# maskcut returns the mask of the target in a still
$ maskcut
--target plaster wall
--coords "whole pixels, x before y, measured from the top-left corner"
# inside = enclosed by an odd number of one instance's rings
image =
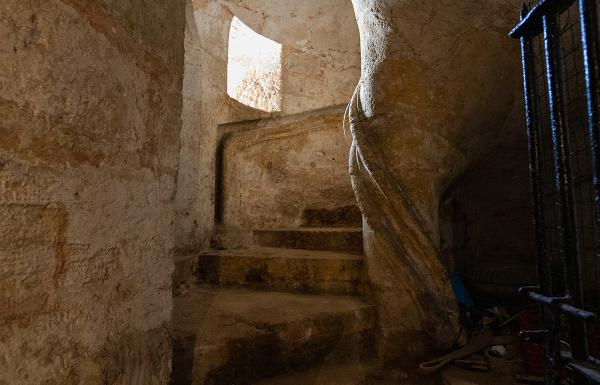
[[[4,0],[0,7],[0,385],[108,384],[143,385],[168,383],[171,353],[168,328],[171,314],[171,275],[173,268],[173,206],[179,142],[183,65],[184,1],[89,0]]]

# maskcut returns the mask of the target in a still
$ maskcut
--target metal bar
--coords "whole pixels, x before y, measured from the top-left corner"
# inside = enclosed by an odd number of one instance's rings
[[[556,385],[560,383],[559,369],[568,366],[573,372],[575,384],[600,383],[599,361],[588,355],[586,321],[596,319],[598,315],[584,309],[583,287],[579,239],[576,224],[577,213],[574,206],[569,143],[570,136],[565,105],[566,98],[562,83],[566,74],[561,57],[560,34],[560,14],[574,4],[576,0],[542,0],[529,11],[524,4],[520,21],[509,35],[514,38],[520,38],[521,42],[525,103],[533,210],[540,281],[539,287],[524,287],[519,291],[539,303],[542,309],[544,330],[522,332],[523,338],[545,344],[545,385]],[[590,146],[596,232],[595,258],[600,258],[600,51],[600,38],[598,28],[597,0],[578,0],[585,75],[588,132]],[[536,106],[535,70],[530,39],[543,32],[546,80],[548,91],[549,117],[551,127],[554,182],[558,198],[558,207],[561,270],[564,274],[564,285],[553,283],[551,260],[548,255],[542,189],[543,163],[540,126],[538,120],[542,118]],[[568,355],[561,359],[560,342],[560,322],[559,313],[567,314],[570,334],[569,339],[571,350]]]
[[[543,200],[541,164],[541,134],[539,130],[536,101],[535,65],[530,35],[521,34],[520,39],[522,58],[526,123],[529,156],[533,214],[535,229],[538,269],[540,290],[549,295],[553,295],[552,274],[546,247],[545,222],[543,207]],[[544,331],[535,333],[539,337],[543,337],[545,353],[544,358],[544,379],[546,385],[557,385],[561,382],[557,365],[560,359],[560,341],[558,334],[559,323],[552,309],[547,306],[540,306],[542,315]],[[526,5],[524,3],[521,13],[521,23],[529,13]]]
[[[559,51],[558,21],[556,15],[543,16],[543,25],[545,52],[546,78],[548,89],[548,97],[554,166],[555,185],[558,197],[558,203],[560,223],[559,230],[562,243],[561,248],[561,253],[564,260],[572,255],[576,255],[577,251],[575,240],[575,226],[574,213],[572,205],[572,195],[569,177],[570,176],[568,138],[564,121],[564,109],[562,101],[561,83],[559,78],[560,66],[558,60]]]
[[[562,256],[564,260],[566,253],[576,255],[575,243],[573,210],[570,204],[569,175],[569,166],[568,149],[565,145],[569,142],[565,131],[561,99],[558,58],[559,52],[558,15],[543,15],[542,20],[546,69],[545,67],[548,95],[548,99],[552,137],[552,144],[556,190],[559,198],[559,216],[560,220],[559,233],[561,241]],[[561,362],[559,321],[549,306],[544,306],[544,317],[547,324],[549,335],[547,343],[545,358],[545,384],[560,384],[560,376],[558,368]]]
[[[551,13],[559,13],[566,9],[573,4],[576,0],[541,0],[525,15],[521,17],[520,22],[513,28],[509,34],[510,37],[517,39],[522,37],[526,34],[530,36],[538,34],[541,30],[542,26],[542,17]]]
[[[593,190],[596,226],[596,234],[595,257],[600,260],[600,217],[600,133],[599,124],[600,115],[599,108],[600,98],[599,93],[600,71],[600,45],[598,33],[598,17],[596,0],[579,0],[579,11],[583,59],[585,75],[587,119],[590,148]]]
[[[543,15],[542,21],[545,49],[546,74],[548,86],[550,121],[552,135],[556,190],[559,198],[559,215],[560,221],[559,232],[562,242],[562,257],[564,262],[566,291],[565,295],[571,295],[575,306],[581,306],[582,295],[581,284],[581,271],[576,234],[575,210],[573,204],[573,195],[570,180],[571,176],[570,161],[569,138],[564,103],[561,77],[562,73],[561,63],[559,60],[561,53],[559,29],[559,14]],[[587,355],[587,341],[585,320],[570,317],[569,319],[573,357],[577,359],[585,359]]]
[[[532,44],[529,37],[521,36],[520,41],[522,60],[522,65],[525,102],[525,113],[529,159],[530,186],[532,196],[533,218],[535,233],[537,257],[537,265],[541,292],[552,295],[553,291],[552,284],[551,268],[548,262],[547,243],[544,229],[545,225],[541,170],[541,135],[539,128],[537,113],[536,96],[537,92],[535,80],[535,65]],[[520,16],[524,18],[528,10],[524,3]]]
[[[598,33],[598,16],[596,0],[578,0],[583,58],[585,75],[587,118],[590,148],[594,202],[596,226],[596,242],[600,242],[600,136],[599,121],[600,115],[599,108],[600,98],[599,94],[600,70],[600,45]],[[595,245],[595,257],[600,260],[600,243]],[[599,365],[598,361],[589,357],[595,365]]]
[[[585,379],[587,384],[591,383],[596,384],[600,384],[600,370],[596,367],[588,363],[579,361],[573,361],[575,362],[570,362],[567,366],[576,372]]]
[[[564,313],[576,318],[582,321],[586,321],[593,320],[597,318],[597,314],[585,310],[573,305],[563,303],[559,305],[559,309]],[[586,354],[587,357],[587,351]]]
[[[570,300],[570,297],[560,297],[546,296],[532,291],[527,293],[528,296],[533,300],[541,304],[550,305],[554,305],[566,302],[566,301]]]
[[[558,309],[564,313],[572,316],[586,321],[596,319],[597,315],[593,312],[588,311],[568,303],[573,300],[571,296],[557,297],[548,296],[538,293],[534,291],[526,291],[526,294],[530,299],[543,305],[556,306],[554,307]]]

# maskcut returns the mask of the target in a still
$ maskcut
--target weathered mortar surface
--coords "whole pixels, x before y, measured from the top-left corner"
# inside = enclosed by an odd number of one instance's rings
[[[322,209],[331,210],[356,204],[347,169],[347,158],[349,144],[344,137],[342,124],[344,105],[317,111],[258,121],[220,126],[224,134],[221,143],[223,150],[222,180],[223,188],[223,222],[225,226],[249,230],[261,228],[295,228],[302,225],[304,212],[308,209]]]
[[[345,0],[333,0],[325,2],[318,0],[301,1],[281,0],[267,2],[251,0],[195,0],[188,8],[188,24],[186,32],[186,59],[181,157],[176,202],[176,232],[178,249],[185,254],[208,246],[213,230],[215,149],[217,145],[217,126],[221,124],[302,112],[347,103],[360,73],[360,59],[358,31],[351,5]],[[271,115],[242,105],[226,94],[227,79],[228,33],[233,16],[237,16],[255,31],[283,44],[282,111]]]
[[[167,384],[171,356],[168,327],[172,305],[171,286],[173,239],[171,202],[175,188],[180,121],[183,60],[184,9],[182,1],[5,0],[0,6],[0,219],[0,385],[117,384]]]
[[[353,140],[351,173],[356,194],[365,218],[365,250],[372,297],[379,307],[380,353],[389,359],[401,358],[406,365],[413,358],[420,358],[432,346],[447,347],[458,335],[457,310],[445,270],[439,259],[439,235],[438,208],[440,196],[451,182],[492,147],[514,140],[520,129],[520,98],[518,45],[505,36],[518,14],[519,1],[464,1],[448,3],[433,1],[408,2],[377,0],[353,0],[361,36],[362,64],[361,82],[351,111]]]

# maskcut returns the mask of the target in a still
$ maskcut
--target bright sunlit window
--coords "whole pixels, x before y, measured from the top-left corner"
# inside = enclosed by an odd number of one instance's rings
[[[231,24],[229,39],[227,90],[229,96],[248,106],[265,111],[277,111],[281,109],[281,97],[280,93],[281,83],[281,44],[267,38],[255,32],[235,16]]]

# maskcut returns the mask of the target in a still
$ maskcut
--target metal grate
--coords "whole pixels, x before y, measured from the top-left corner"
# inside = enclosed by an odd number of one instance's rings
[[[544,330],[526,334],[531,338],[537,337],[545,348],[545,384],[557,384],[565,379],[563,367],[570,369],[570,380],[576,384],[600,383],[599,357],[600,353],[600,328],[596,322],[596,313],[600,313],[600,138],[598,112],[600,108],[598,91],[600,43],[597,0],[541,0],[524,5],[521,21],[511,33],[512,37],[521,39],[530,164],[540,279],[540,286],[522,290],[542,305]]]
[[[585,67],[582,53],[581,26],[577,2],[560,15],[560,44],[562,48],[562,87],[564,91],[565,117],[569,139],[571,173],[570,180],[573,193],[573,205],[575,220],[575,232],[577,236],[577,252],[581,267],[582,291],[582,307],[597,314],[600,310],[600,260],[597,256],[600,251],[598,233],[599,229],[596,223],[595,205],[594,198],[592,148],[588,131]],[[588,347],[589,353],[592,357],[599,358],[600,354],[598,343],[600,329],[597,323],[591,322],[588,326]]]

